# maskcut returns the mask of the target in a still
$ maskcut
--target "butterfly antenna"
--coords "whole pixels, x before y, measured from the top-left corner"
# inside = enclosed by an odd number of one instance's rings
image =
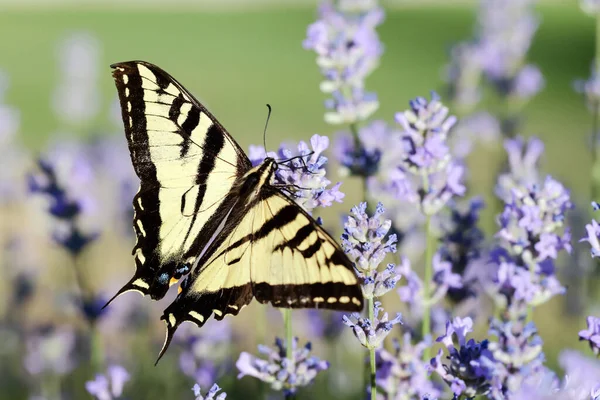
[[[266,105],[268,109],[268,113],[263,133],[263,146],[264,144],[265,156],[267,151],[266,142],[266,133],[268,125],[272,110],[271,106],[268,104],[266,104]]]

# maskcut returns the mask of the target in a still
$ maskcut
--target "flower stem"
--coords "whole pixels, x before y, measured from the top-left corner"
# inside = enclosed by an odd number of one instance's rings
[[[292,322],[291,309],[284,309],[283,312],[285,328],[286,340],[286,358],[292,362],[293,360],[293,348],[292,343],[293,339],[292,334]]]
[[[371,400],[376,400],[377,396],[376,375],[376,354],[374,348],[369,348],[370,372],[370,378]],[[367,302],[368,314],[368,318],[371,322],[374,321],[374,301],[372,297],[370,297]]]
[[[426,239],[424,274],[424,287],[423,285],[424,295],[423,317],[422,326],[422,340],[424,340],[431,334],[430,317],[430,311],[431,305],[429,300],[430,292],[430,285],[432,280],[433,272],[432,259],[433,261],[434,239],[431,230],[431,215],[426,215],[425,229]],[[429,361],[430,357],[430,349],[429,346],[425,348],[423,355],[425,362]]]

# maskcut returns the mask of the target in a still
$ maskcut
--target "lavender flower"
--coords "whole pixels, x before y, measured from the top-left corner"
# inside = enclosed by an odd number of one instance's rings
[[[53,233],[53,239],[74,256],[78,256],[84,249],[99,236],[95,233],[88,234],[81,231],[77,223],[77,219],[81,212],[81,205],[77,200],[70,198],[66,191],[59,182],[55,172],[54,166],[40,159],[38,163],[40,174],[33,174],[29,176],[29,188],[32,193],[37,193],[49,197],[50,201],[48,212],[58,221],[56,229]]]
[[[467,270],[472,263],[481,257],[481,250],[483,242],[483,233],[477,226],[480,211],[484,206],[483,200],[479,197],[475,197],[468,202],[468,207],[461,206],[456,203],[451,203],[450,212],[450,218],[443,228],[445,232],[442,238],[442,245],[440,249],[440,255],[442,259],[449,262],[452,268],[451,271],[460,276],[460,285],[448,285],[448,294],[451,300],[455,302],[459,302],[474,294],[473,285],[475,281],[464,279]]]
[[[367,216],[367,203],[360,203],[359,206],[352,207],[351,214],[344,225],[344,232],[342,235],[342,247],[351,260],[355,263],[355,267],[362,276],[370,276],[378,267],[388,253],[396,251],[396,246],[397,238],[395,234],[389,235],[385,241],[385,238],[391,227],[391,221],[383,218],[385,209],[381,203],[377,204],[376,210],[372,217]]]
[[[493,262],[497,269],[493,274],[492,280],[500,297],[496,296],[496,300],[506,306],[511,319],[517,319],[525,313],[528,307],[542,304],[555,295],[565,292],[556,278],[554,262],[560,251],[571,251],[569,230],[563,228],[566,211],[572,207],[568,191],[556,180],[548,176],[542,185],[536,184],[511,188],[511,196],[499,218],[501,228],[497,235],[501,246],[491,252]]]
[[[446,67],[445,76],[448,87],[449,96],[457,107],[457,108],[466,112],[474,108],[479,102],[481,98],[481,92],[480,83],[482,75],[483,61],[481,58],[482,54],[478,43],[472,41],[460,43],[453,47],[450,52],[450,62]]]
[[[427,396],[437,397],[441,395],[441,390],[429,380],[428,363],[422,360],[424,348],[432,344],[424,342],[420,342],[415,345],[411,343],[412,339],[410,333],[406,332],[403,336],[402,346],[397,340],[394,340],[394,352],[391,353],[384,349],[380,349],[377,353],[377,386],[385,393],[385,398],[390,400],[421,399]]]
[[[94,380],[85,382],[86,390],[97,400],[114,400],[121,397],[125,383],[130,380],[130,375],[124,367],[117,365],[108,366],[106,375],[97,374]]]
[[[477,144],[481,144],[487,148],[491,148],[496,145],[501,136],[501,129],[500,122],[492,115],[486,112],[478,112],[461,119],[453,129],[452,134],[448,139],[449,145],[453,156],[459,159],[463,159],[469,155]]]
[[[374,302],[374,316],[373,320],[361,317],[359,313],[353,313],[349,316],[343,315],[343,323],[351,328],[355,336],[359,341],[360,344],[370,350],[379,348],[395,324],[402,324],[401,313],[397,313],[395,319],[389,320],[388,314],[384,312],[380,302]]]
[[[340,182],[330,188],[326,188],[332,183],[325,176],[326,172],[325,167],[328,160],[322,153],[330,146],[328,137],[315,134],[311,138],[310,142],[311,150],[306,142],[300,141],[297,147],[297,153],[282,145],[276,153],[270,152],[265,154],[265,148],[258,146],[251,146],[249,150],[249,157],[254,166],[260,164],[267,156],[281,161],[274,177],[274,184],[279,186],[291,196],[297,203],[310,212],[317,207],[329,207],[335,202],[341,202],[345,194],[339,191]]]
[[[591,249],[591,254],[592,258],[600,257],[600,244],[599,240],[600,236],[600,226],[596,220],[592,220],[590,224],[586,224],[585,229],[586,227],[587,237],[580,239],[580,242],[587,241],[590,245]],[[596,203],[592,203],[594,210],[597,210]]]
[[[65,375],[74,369],[76,365],[75,352],[76,336],[73,330],[67,327],[61,327],[43,326],[36,331],[26,336],[25,340],[26,352],[23,360],[25,368],[29,374],[34,375],[49,374]]]
[[[376,95],[364,91],[364,80],[377,66],[383,50],[375,29],[383,20],[383,11],[372,1],[342,1],[337,3],[325,2],[319,9],[319,20],[308,27],[306,39],[303,44],[304,48],[315,51],[317,55],[317,63],[325,79],[320,85],[321,91],[332,96],[325,103],[328,110],[325,114],[325,121],[332,124],[353,123],[365,120],[377,110],[378,104]]]
[[[437,342],[443,342],[447,349],[449,354],[446,358],[451,362],[443,365],[442,359],[443,351],[440,349],[437,355],[430,362],[431,367],[450,387],[456,399],[461,395],[469,398],[487,394],[490,390],[490,381],[493,372],[482,362],[482,358],[492,359],[492,355],[488,349],[488,341],[476,342],[472,339],[466,340],[466,334],[472,331],[472,321],[469,317],[462,319],[457,317],[452,322],[448,321],[445,335],[438,338]],[[454,336],[458,342],[456,347]]]
[[[177,341],[181,343],[183,348],[179,357],[179,367],[184,374],[194,379],[196,383],[203,387],[208,387],[223,374],[227,367],[228,351],[229,344],[232,339],[232,331],[231,326],[227,321],[217,322],[209,322],[206,330],[199,331],[189,324],[187,329],[183,329],[176,337]]]
[[[574,87],[575,91],[583,95],[585,98],[588,109],[591,111],[597,110],[600,106],[600,78],[598,75],[597,67],[594,65],[592,65],[590,77],[586,80],[582,79],[579,79],[574,82]],[[598,8],[600,11],[600,2],[595,2],[598,3]]]
[[[269,383],[274,390],[283,390],[286,394],[294,394],[298,388],[309,385],[315,378],[318,372],[328,369],[329,365],[328,361],[321,361],[316,357],[310,356],[311,346],[310,342],[300,349],[298,346],[298,340],[296,337],[292,342],[292,360],[286,358],[286,347],[282,339],[276,338],[275,344],[277,349],[272,349],[263,345],[259,345],[258,350],[263,355],[267,356],[267,360],[256,357],[246,352],[241,353],[236,363],[236,366],[240,372],[237,379],[247,376],[252,376],[264,382]]]
[[[588,341],[590,347],[597,357],[600,353],[600,318],[589,316],[587,318],[587,329],[583,330],[579,332],[579,339]]]
[[[195,400],[226,400],[227,394],[223,392],[219,394],[218,393],[221,389],[216,383],[212,385],[205,397],[201,395],[201,387],[197,382],[192,389],[196,398]]]
[[[431,215],[436,213],[455,195],[462,195],[466,191],[462,183],[464,168],[452,159],[447,144],[447,137],[449,129],[456,123],[456,118],[452,116],[448,117],[448,109],[441,103],[438,95],[433,92],[431,102],[420,97],[410,102],[410,109],[396,114],[395,118],[404,131],[398,144],[402,146],[402,153],[397,159],[401,160],[394,170],[388,172],[388,181],[385,185],[387,190],[395,194],[396,199],[417,205],[424,214]]]
[[[492,320],[490,334],[496,337],[497,341],[490,342],[488,348],[493,358],[486,358],[482,363],[494,371],[492,378],[491,398],[499,400],[512,397],[528,380],[534,379],[544,371],[544,354],[542,350],[542,341],[533,322],[525,324],[523,320],[503,322],[496,320]]]
[[[530,138],[526,144],[520,136],[515,138],[505,140],[504,145],[505,149],[508,153],[509,169],[507,173],[500,175],[496,189],[496,195],[506,202],[510,202],[512,195],[512,189],[517,188],[524,189],[540,182],[538,167],[539,158],[543,153],[544,149],[544,145],[542,141],[535,137]]]
[[[342,167],[341,172],[342,176],[352,175],[353,176],[369,177],[374,175],[378,172],[382,155],[385,151],[389,151],[388,146],[391,138],[398,134],[382,120],[375,120],[363,126],[359,130],[356,138],[349,132],[341,132],[337,134],[334,149],[334,153],[335,157]]]
[[[60,70],[62,74],[59,85],[56,90],[53,97],[53,105],[56,113],[65,122],[76,125],[88,122],[96,116],[100,107],[99,91],[97,85],[99,76],[98,72],[100,45],[96,37],[86,32],[78,32],[68,36],[65,40],[60,43],[59,52]]]

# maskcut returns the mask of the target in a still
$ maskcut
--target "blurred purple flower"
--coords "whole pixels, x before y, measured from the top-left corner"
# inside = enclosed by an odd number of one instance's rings
[[[335,202],[341,202],[345,194],[339,191],[340,183],[328,188],[331,183],[326,177],[325,167],[328,160],[322,153],[329,147],[329,137],[314,134],[310,140],[310,146],[304,141],[300,141],[295,152],[282,145],[276,154],[272,152],[266,153],[264,148],[260,146],[251,146],[248,153],[253,165],[258,165],[267,157],[273,158],[280,163],[274,177],[274,183],[287,193],[300,205],[310,213],[317,207],[329,207]]]
[[[36,194],[41,194],[48,197],[50,202],[47,212],[57,220],[55,230],[52,234],[54,240],[72,255],[77,256],[91,243],[98,237],[98,233],[85,233],[80,230],[77,219],[81,211],[81,204],[76,200],[71,198],[66,191],[58,181],[54,166],[46,161],[38,160],[39,174],[30,174],[28,178],[30,192]]]
[[[395,324],[402,324],[401,313],[397,313],[395,319],[389,320],[388,314],[384,312],[380,302],[376,301],[374,304],[374,319],[363,318],[357,313],[352,313],[348,318],[347,314],[343,316],[343,323],[352,329],[355,336],[359,341],[360,344],[368,349],[378,349],[382,344],[384,339],[390,332]]]
[[[304,347],[298,348],[298,339],[294,338],[292,344],[292,360],[286,359],[286,345],[280,338],[275,339],[276,350],[260,344],[258,348],[259,353],[267,356],[267,360],[256,357],[246,352],[242,352],[237,360],[236,365],[239,371],[238,378],[239,379],[245,376],[251,376],[270,384],[272,389],[277,390],[283,390],[286,394],[294,394],[298,388],[309,385],[315,378],[318,373],[329,368],[329,362],[320,360],[314,356],[310,356],[311,344],[307,343]]]
[[[376,377],[378,388],[383,391],[387,400],[421,399],[428,395],[435,397],[440,396],[442,392],[429,378],[428,367],[428,363],[422,360],[424,350],[431,343],[420,342],[413,346],[411,336],[408,332],[403,335],[403,339],[402,346],[395,338],[393,343],[394,347],[394,352],[389,352],[383,348],[377,351],[377,373]]]
[[[481,91],[480,84],[482,73],[483,61],[481,58],[481,52],[477,42],[473,41],[469,42],[463,42],[456,45],[450,50],[450,63],[446,66],[445,77],[448,86],[449,96],[451,100],[458,109],[467,112],[474,108],[479,102],[481,98]]]
[[[545,358],[542,349],[543,343],[533,322],[525,324],[523,320],[503,322],[495,319],[491,321],[490,334],[498,339],[489,343],[488,348],[493,357],[484,359],[483,364],[494,371],[491,381],[491,398],[499,400],[509,398],[522,387],[525,382],[536,377],[545,370],[543,365]]]
[[[592,316],[587,316],[587,329],[583,330],[579,332],[579,340],[585,340],[589,342],[590,347],[597,357],[600,353],[600,318]]]
[[[471,153],[476,144],[480,143],[487,147],[491,147],[497,144],[502,134],[499,121],[492,115],[486,112],[478,112],[461,119],[453,129],[452,134],[448,139],[452,155],[459,159],[463,159]]]
[[[600,14],[600,1],[598,0],[579,0],[579,3],[582,10],[583,11],[587,14],[594,17]]]
[[[475,283],[473,279],[465,279],[469,266],[481,257],[481,250],[484,238],[483,233],[477,226],[480,212],[484,207],[483,200],[479,197],[475,197],[470,200],[467,207],[456,202],[450,202],[450,216],[448,221],[442,221],[442,228],[444,232],[442,238],[442,244],[440,248],[440,254],[442,259],[447,261],[451,264],[452,272],[460,275],[460,285],[449,285],[448,291],[448,295],[451,300],[455,302],[460,302],[471,296],[475,293],[473,287]]]
[[[511,94],[522,101],[527,101],[538,93],[543,89],[545,82],[542,74],[538,67],[533,65],[525,65],[517,74],[514,78],[513,86],[511,89]]]
[[[105,375],[99,374],[96,375],[94,380],[85,382],[86,391],[93,396],[97,400],[115,400],[121,397],[125,383],[130,380],[130,375],[124,367],[117,365],[113,365],[108,367]]]
[[[89,122],[98,115],[100,104],[100,100],[98,87],[99,75],[98,67],[100,63],[100,41],[89,32],[77,32],[68,36],[61,42],[58,50],[60,77],[60,82],[53,95],[52,104],[57,115],[66,123],[77,125]]]
[[[587,236],[581,239],[580,238],[580,242],[588,242],[591,248],[590,249],[592,258],[600,257],[600,240],[599,242],[600,234],[600,226],[597,221],[593,219],[590,224],[585,225]],[[592,203],[594,210],[597,211],[597,203]]]
[[[436,372],[448,385],[456,398],[463,396],[470,398],[480,395],[486,395],[490,390],[490,381],[493,375],[493,371],[483,363],[481,359],[494,359],[488,348],[488,341],[476,342],[472,339],[466,341],[466,336],[472,329],[472,320],[468,317],[464,319],[457,317],[452,322],[448,321],[445,335],[438,338],[437,342],[443,342],[447,349],[449,354],[446,358],[451,362],[444,365],[442,361],[443,350],[440,349],[436,357],[431,360],[430,365],[431,370]],[[455,346],[455,336],[458,341],[458,346]]]
[[[543,153],[544,149],[544,145],[542,141],[535,137],[530,138],[526,144],[521,136],[516,138],[505,140],[504,145],[508,155],[509,167],[509,171],[499,176],[496,191],[497,196],[506,202],[510,202],[512,197],[512,190],[516,188],[525,189],[532,185],[541,183],[538,168],[539,159]]]
[[[324,102],[328,110],[325,114],[325,121],[331,124],[353,123],[365,120],[375,112],[378,107],[378,100],[374,93],[364,92],[364,80],[378,65],[383,49],[375,29],[383,20],[383,11],[374,1],[344,1],[338,2],[324,1],[319,10],[319,20],[308,27],[307,36],[303,43],[304,49],[316,51],[318,64],[325,79],[320,85],[321,91],[332,96]]]
[[[183,329],[176,337],[177,342],[181,344],[182,350],[179,357],[179,366],[181,371],[187,376],[191,377],[202,387],[209,387],[222,375],[223,375],[229,366],[228,353],[229,355],[229,345],[232,339],[232,330],[231,325],[226,321],[221,322],[209,322],[206,330],[199,331],[191,326],[187,329]]]
[[[222,390],[216,383],[212,385],[204,398],[201,393],[201,386],[197,382],[192,389],[196,398],[195,400],[226,400],[227,394],[223,392],[219,394],[217,393]]]
[[[375,175],[378,171],[383,151],[389,150],[386,146],[395,132],[383,120],[375,120],[359,128],[357,139],[349,132],[341,132],[337,134],[334,146],[334,156],[341,165],[341,174],[344,176],[350,175],[355,176],[367,177]]]
[[[76,335],[74,331],[69,327],[64,326],[60,327],[44,326],[24,337],[25,341],[26,352],[23,360],[25,368],[29,374],[33,375],[50,374],[64,375],[72,371],[76,365],[75,353]]]

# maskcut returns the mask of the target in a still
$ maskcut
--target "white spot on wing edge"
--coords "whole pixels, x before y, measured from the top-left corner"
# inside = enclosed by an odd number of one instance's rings
[[[129,97],[129,90],[126,86],[124,93],[125,93],[125,97]]]
[[[129,83],[128,82],[128,77],[127,75],[123,75],[122,77],[124,85],[125,84]],[[123,71],[124,69],[120,67],[116,69]]]
[[[172,313],[168,315],[168,321],[171,326],[175,326],[176,322],[176,318],[175,317]]]
[[[339,302],[342,303],[348,303],[350,302],[350,298],[347,296],[343,296],[339,298]]]
[[[137,248],[136,252],[136,256],[141,263],[144,264],[146,260],[141,248]],[[148,284],[142,281],[142,283],[146,285],[146,289],[148,288]],[[139,279],[135,282],[140,281],[141,281],[141,279]]]
[[[138,219],[137,221],[136,219],[136,223],[141,232],[142,236],[146,237],[146,233],[143,226],[142,222]]]
[[[190,311],[189,314],[191,317],[199,321],[201,322],[199,323],[203,323],[205,319],[202,315],[195,311]]]
[[[141,197],[138,197],[137,200],[138,204],[140,208],[140,210],[144,211],[144,207],[143,206]],[[139,189],[138,192],[139,194]]]
[[[148,289],[149,287],[148,283],[144,282],[141,278],[136,280],[131,284],[134,286],[136,286],[144,289]]]
[[[213,309],[214,314],[218,316],[222,316],[223,314],[220,310],[216,309]]]

